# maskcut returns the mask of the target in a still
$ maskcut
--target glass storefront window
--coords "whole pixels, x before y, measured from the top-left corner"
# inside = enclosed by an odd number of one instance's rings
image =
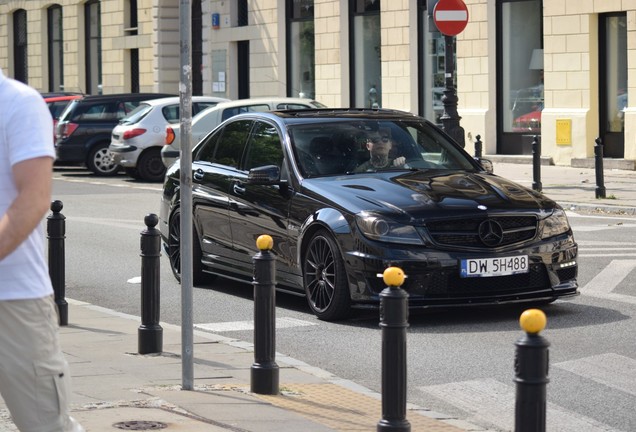
[[[625,14],[618,16],[607,16],[604,23],[605,31],[604,37],[605,43],[603,55],[605,60],[600,64],[604,65],[605,100],[605,109],[601,111],[605,113],[606,132],[623,132],[624,128],[624,111],[627,105],[627,25]]]
[[[315,98],[315,43],[314,20],[314,0],[288,0],[288,10],[291,15],[288,36],[288,71],[289,75],[288,82],[288,96],[298,97]]]
[[[540,0],[506,2],[502,4],[502,31],[500,36],[502,45],[502,88],[503,104],[500,108],[503,116],[503,132],[512,132],[530,134],[539,134],[541,129],[541,113],[544,103],[542,31],[542,9]]]
[[[63,56],[63,38],[62,15],[62,7],[58,5],[54,5],[47,9],[48,39],[48,59],[49,65],[48,69],[49,75],[49,91],[64,91]]]
[[[352,93],[351,98],[351,107],[357,107],[378,108],[382,106],[381,70],[380,0],[354,0],[353,8],[352,36],[350,49],[352,53],[351,64],[352,77],[351,84]]]

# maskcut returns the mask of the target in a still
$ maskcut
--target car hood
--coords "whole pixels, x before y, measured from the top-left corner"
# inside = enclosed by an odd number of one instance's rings
[[[458,216],[484,212],[514,212],[527,211],[541,215],[549,214],[557,205],[554,201],[535,191],[493,174],[451,171],[420,171],[407,173],[380,173],[324,178],[308,179],[303,182],[306,194],[330,201],[330,205],[343,208],[352,213],[357,213],[364,210],[385,213],[393,213],[412,220],[418,220],[433,217]]]

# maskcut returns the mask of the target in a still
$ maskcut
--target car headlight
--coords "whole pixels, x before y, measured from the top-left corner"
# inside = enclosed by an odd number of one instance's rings
[[[542,228],[541,234],[541,238],[544,239],[558,235],[566,232],[570,230],[570,226],[568,221],[564,210],[560,209],[555,209],[552,214],[541,222]]]
[[[402,224],[386,217],[378,214],[367,212],[363,212],[356,215],[356,223],[361,233],[368,238],[374,240],[392,243],[412,244],[423,245],[424,242],[414,226]]]

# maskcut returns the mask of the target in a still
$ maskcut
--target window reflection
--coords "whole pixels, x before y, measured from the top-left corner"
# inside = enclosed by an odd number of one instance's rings
[[[541,127],[541,112],[544,106],[543,63],[542,34],[541,24],[542,20],[541,2],[537,0],[507,2],[502,5],[502,21],[503,75],[503,132],[540,133]]]
[[[293,97],[315,98],[315,44],[314,21],[314,0],[287,0],[291,2],[291,20],[288,39],[289,47],[290,90],[289,95]]]
[[[352,59],[351,65],[352,73],[352,87],[353,91],[351,105],[357,107],[378,108],[382,107],[381,68],[381,41],[380,32],[381,28],[379,0],[372,1],[368,0],[359,0],[354,3],[353,18],[353,34],[351,43]]]

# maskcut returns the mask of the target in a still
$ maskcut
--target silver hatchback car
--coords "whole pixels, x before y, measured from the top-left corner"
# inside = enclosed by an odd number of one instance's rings
[[[165,140],[165,129],[167,125],[179,122],[179,97],[168,97],[143,102],[134,110],[120,121],[118,125],[112,130],[111,142],[108,149],[112,154],[114,162],[123,167],[128,175],[134,178],[149,181],[162,181],[165,174],[165,167],[162,161],[160,152]],[[193,115],[228,99],[205,96],[193,96],[192,101]]]
[[[197,115],[193,115],[191,127],[192,145],[196,144],[207,134],[225,120],[237,114],[249,112],[263,112],[273,110],[326,108],[326,106],[318,101],[306,98],[280,97],[264,97],[236,100],[221,103],[215,107],[206,109]],[[165,127],[165,146],[161,151],[161,158],[166,167],[170,166],[180,155],[180,126],[178,122]]]

